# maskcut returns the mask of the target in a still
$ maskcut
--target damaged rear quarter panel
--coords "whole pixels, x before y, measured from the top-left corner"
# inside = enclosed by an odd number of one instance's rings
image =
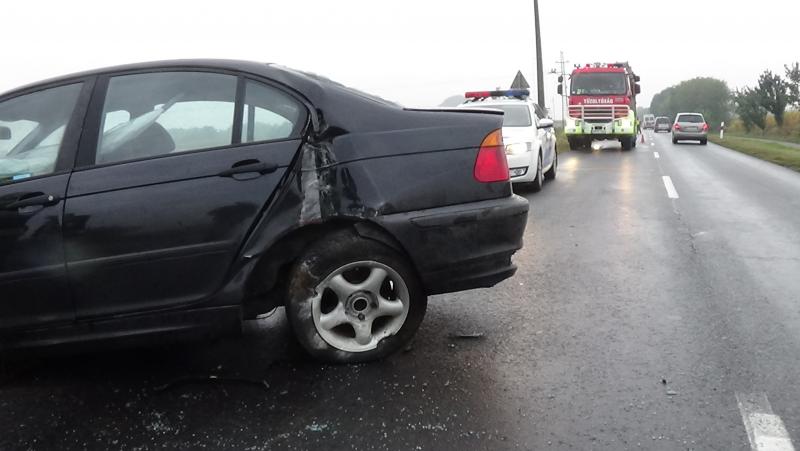
[[[299,229],[329,223],[372,221],[380,216],[511,196],[511,186],[505,182],[490,184],[477,183],[472,176],[479,145],[486,135],[502,125],[502,116],[491,114],[476,114],[457,112],[410,111],[394,106],[362,101],[363,110],[356,108],[346,115],[340,110],[333,116],[317,110],[317,128],[308,135],[279,193],[253,229],[241,252],[242,257],[234,271],[237,280],[247,280],[259,261],[282,238]],[[359,113],[368,116],[359,121]],[[349,99],[353,108],[358,103]]]
[[[511,190],[509,183],[484,184],[473,181],[473,171],[479,145],[486,135],[501,124],[501,116],[426,112],[391,109],[385,130],[362,132],[349,132],[337,126],[323,125],[323,131],[312,135],[304,142],[295,166],[277,199],[264,215],[244,248],[244,254],[260,255],[281,236],[297,228],[334,219],[367,220],[377,216],[510,196]],[[403,124],[414,127],[404,129]]]

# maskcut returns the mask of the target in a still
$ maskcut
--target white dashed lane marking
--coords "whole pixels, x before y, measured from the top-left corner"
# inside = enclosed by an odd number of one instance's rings
[[[653,152],[653,155],[655,159],[659,159],[660,157],[659,153],[657,152]]]
[[[668,197],[672,199],[677,199],[680,197],[679,196],[674,186],[670,177],[668,176],[663,176],[663,182],[665,186],[667,193]]]
[[[764,393],[754,393],[750,394],[736,393],[737,404],[745,426],[750,444],[753,451],[794,451],[794,446],[781,418],[773,413],[770,403]]]

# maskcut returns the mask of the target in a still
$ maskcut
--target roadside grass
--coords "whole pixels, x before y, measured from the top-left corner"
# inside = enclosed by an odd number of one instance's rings
[[[800,143],[800,111],[787,111],[784,118],[784,123],[782,127],[778,127],[772,114],[767,116],[765,129],[763,130],[757,128],[753,129],[749,132],[745,129],[740,119],[733,120],[729,127],[726,128],[726,136],[754,138],[757,139],[766,139],[796,143]]]
[[[556,129],[557,143],[557,149],[559,154],[569,151],[571,149],[563,129]]]
[[[732,136],[726,133],[724,140],[720,140],[718,135],[709,135],[709,140],[724,147],[784,166],[794,170],[800,172],[800,149],[795,148],[776,143],[764,141],[759,141]]]

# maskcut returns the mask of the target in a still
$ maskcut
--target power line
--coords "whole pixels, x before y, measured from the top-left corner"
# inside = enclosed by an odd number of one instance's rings
[[[564,82],[566,82],[566,64],[570,62],[564,59],[564,52],[560,50],[560,59],[555,63],[559,64],[560,70],[559,74]],[[566,120],[565,114],[566,92],[564,91],[561,95],[561,103],[562,121]],[[550,73],[558,73],[555,69]],[[566,87],[566,83],[564,86]]]

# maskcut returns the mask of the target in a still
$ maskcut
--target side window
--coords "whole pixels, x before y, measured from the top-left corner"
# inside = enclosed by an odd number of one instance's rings
[[[232,140],[237,78],[230,75],[196,72],[162,72],[119,76],[110,79],[102,115],[101,133],[96,154],[96,163],[107,163],[158,156],[174,153],[232,145]]]
[[[82,83],[48,89],[10,99],[0,103],[0,184],[36,176],[49,174],[54,171],[64,133],[75,109],[82,87]]]
[[[302,104],[278,89],[249,80],[246,84],[244,114],[241,142],[245,143],[285,139],[298,137],[306,118],[306,111]]]

